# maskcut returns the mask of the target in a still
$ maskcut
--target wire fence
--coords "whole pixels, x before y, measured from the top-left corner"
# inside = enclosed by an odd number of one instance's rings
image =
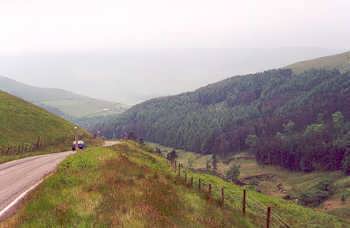
[[[63,138],[57,138],[53,140],[51,140],[38,136],[33,142],[23,143],[22,143],[0,146],[0,155],[15,155],[25,153],[38,151],[44,149],[50,145],[56,145],[62,143],[67,143],[68,141],[67,137]]]
[[[255,223],[260,224],[264,227],[268,228],[277,227],[283,228],[287,228],[291,227],[286,220],[284,220],[282,215],[270,205],[265,204],[257,199],[251,196],[249,196],[249,192],[245,189],[237,190],[216,185],[207,180],[195,176],[198,176],[195,171],[186,169],[182,164],[175,160],[168,163],[176,174],[178,182],[183,184],[205,194],[206,198],[217,202],[219,206],[224,207],[228,206],[240,211],[241,211],[242,215],[255,220]]]

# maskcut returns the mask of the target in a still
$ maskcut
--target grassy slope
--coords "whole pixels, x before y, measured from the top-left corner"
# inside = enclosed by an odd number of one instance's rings
[[[41,88],[28,85],[24,84],[8,78],[0,76],[0,89],[14,95],[48,109],[50,111],[56,111],[55,113],[59,115],[61,111],[66,116],[74,118],[79,118],[87,116],[92,116],[110,114],[116,114],[120,113],[127,108],[123,105],[118,103],[95,99],[88,97],[75,94],[71,92],[59,89],[47,88]],[[106,107],[110,111],[103,111]]]
[[[7,221],[2,225],[28,227],[113,227],[117,226],[130,227],[234,227],[253,227],[241,217],[233,216],[231,210],[218,208],[215,203],[209,203],[194,191],[174,183],[174,174],[163,159],[150,154],[141,150],[133,144],[123,144],[114,147],[114,149],[102,148],[93,148],[70,157],[61,164],[56,174],[48,178],[30,198],[29,202],[25,206],[18,214]]]
[[[302,193],[307,189],[326,179],[331,180],[334,191],[330,198],[317,207],[317,209],[340,217],[346,219],[350,222],[350,176],[345,176],[339,172],[314,172],[310,173],[296,172],[291,172],[278,166],[261,166],[256,163],[255,159],[251,159],[247,154],[237,154],[227,161],[218,163],[218,172],[224,175],[232,164],[240,165],[240,180],[249,183],[254,182],[252,186],[265,194],[282,198],[287,195],[297,195]],[[205,169],[207,161],[211,159],[211,155],[202,155],[195,153],[182,150],[176,150],[178,155],[178,160],[186,166],[195,169]],[[153,148],[157,147],[161,149],[164,155],[173,149],[167,147],[150,143]],[[260,175],[271,175],[274,177],[265,179],[252,178]],[[341,202],[341,196],[346,193],[347,197],[346,202]],[[277,185],[281,185],[285,192],[281,192]],[[248,182],[246,178],[251,178]]]
[[[272,220],[274,228],[281,224],[278,216],[294,227],[345,227],[349,225],[332,216],[299,206],[293,203],[248,190],[248,200],[247,217],[243,218],[240,212],[242,189],[217,177],[206,174],[193,173],[188,170],[188,175],[194,177],[196,185],[198,178],[202,179],[204,184],[213,183],[213,198],[218,198],[219,190],[216,186],[225,187],[225,209],[220,208],[215,200],[207,201],[204,193],[199,194],[196,190],[178,184],[184,181],[178,179],[167,163],[165,159],[149,152],[149,148],[140,146],[129,142],[117,145],[110,149],[94,148],[69,158],[61,164],[57,173],[47,179],[31,197],[18,214],[7,221],[5,225],[20,225],[24,227],[63,227],[79,226],[84,227],[93,225],[97,227],[123,226],[128,227],[167,227],[171,226],[188,227],[263,227],[266,205],[272,206],[273,213]]]
[[[28,144],[36,143],[38,136],[40,136],[44,145],[57,146],[55,145],[64,144],[70,145],[74,132],[74,125],[66,121],[59,117],[57,117],[38,107],[6,93],[0,91],[0,130],[1,134],[0,139],[0,147],[11,145],[16,145],[24,143],[30,143]],[[80,130],[79,134],[85,138],[90,137],[84,130]],[[3,156],[0,159],[2,161]]]
[[[1,132],[0,145],[6,145],[10,144],[35,142],[38,136],[54,140],[72,136],[74,126],[70,123],[45,111],[44,110],[6,93],[0,92],[0,130]]]
[[[56,108],[62,112],[74,118],[90,117],[103,115],[118,114],[122,112],[126,109],[123,105],[112,102],[93,99],[81,96],[76,96],[68,99],[46,100],[42,100],[37,104],[42,104]]]
[[[285,68],[289,68],[298,73],[311,69],[334,69],[334,68],[338,69],[343,72],[349,71],[350,69],[350,52],[345,52],[345,53],[329,56],[319,58],[295,63],[285,67]]]

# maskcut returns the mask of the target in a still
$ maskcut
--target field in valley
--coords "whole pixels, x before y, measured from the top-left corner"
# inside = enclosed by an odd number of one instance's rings
[[[350,176],[346,176],[339,172],[314,172],[310,173],[296,172],[291,172],[285,169],[275,166],[266,166],[258,165],[253,156],[247,153],[241,153],[228,158],[219,158],[217,173],[224,176],[232,165],[238,165],[240,168],[239,182],[246,184],[246,188],[250,189],[272,196],[282,198],[286,198],[296,202],[302,197],[307,198],[314,199],[315,202],[310,202],[308,206],[315,208],[316,210],[326,212],[340,217],[346,219],[350,222]],[[211,161],[212,155],[203,155],[178,149],[176,149],[178,156],[178,160],[186,167],[197,170],[205,170],[207,165],[207,161]],[[317,188],[320,184],[325,182],[330,184],[332,190],[326,195]],[[150,143],[153,148],[157,147],[161,149],[164,156],[173,149],[156,144]]]

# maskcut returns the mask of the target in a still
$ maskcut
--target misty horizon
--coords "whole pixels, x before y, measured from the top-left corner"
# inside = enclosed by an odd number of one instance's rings
[[[171,95],[193,90],[206,85],[229,77],[281,67],[295,62],[338,53],[350,50],[350,32],[348,28],[350,1],[338,0],[333,1],[319,0],[285,2],[276,0],[258,1],[230,1],[226,0],[212,1],[182,0],[174,2],[156,0],[146,1],[113,1],[107,0],[97,1],[55,1],[35,0],[31,1],[15,0],[5,0],[0,2],[0,54],[0,74],[34,86],[64,89],[81,94],[102,99],[130,104],[138,103],[153,97]]]
[[[123,49],[124,52],[109,50],[104,52],[78,53],[64,55],[52,54],[4,57],[0,57],[0,74],[7,77],[32,86],[47,88],[56,88],[66,90],[90,97],[132,105],[155,97],[173,95],[194,90],[200,87],[234,76],[247,74],[282,67],[298,61],[334,54],[344,51],[318,48],[294,48],[256,49],[204,49],[183,49],[129,50]]]

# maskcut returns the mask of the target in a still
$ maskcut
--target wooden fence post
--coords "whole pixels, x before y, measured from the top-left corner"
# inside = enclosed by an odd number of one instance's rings
[[[191,178],[191,187],[193,187],[193,175]]]
[[[185,170],[185,185],[187,185],[187,172]]]
[[[178,176],[181,176],[181,163],[179,163],[178,166]]]
[[[211,198],[212,186],[210,183],[208,186],[208,194],[209,200]]]
[[[198,186],[198,190],[201,191],[201,179],[199,178]]]
[[[174,162],[174,167],[175,173],[177,168],[177,163],[175,159]]]
[[[243,192],[242,207],[242,212],[244,216],[246,213],[246,189],[244,189]]]
[[[224,205],[224,187],[222,187],[221,190],[221,203],[223,207]]]
[[[271,207],[269,207],[267,208],[266,223],[266,228],[270,228],[271,222],[270,224],[271,216]]]
[[[41,138],[42,137],[38,136],[37,141],[37,146],[36,144],[37,148],[40,148],[41,144]]]

